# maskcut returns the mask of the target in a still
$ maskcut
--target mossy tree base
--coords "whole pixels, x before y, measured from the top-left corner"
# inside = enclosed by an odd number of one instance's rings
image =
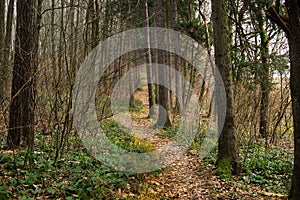
[[[232,176],[232,172],[233,172],[229,158],[222,158],[217,164],[217,168],[214,173],[214,175],[219,176],[225,175],[228,176]]]

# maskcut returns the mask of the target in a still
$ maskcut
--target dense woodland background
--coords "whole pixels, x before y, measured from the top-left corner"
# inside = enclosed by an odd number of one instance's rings
[[[0,195],[0,199],[194,199],[300,199],[300,20],[300,2],[296,0],[228,0],[183,0],[47,0],[0,0]],[[132,174],[116,171],[93,158],[82,145],[74,126],[72,112],[72,91],[76,74],[84,60],[99,43],[109,37],[126,30],[148,26],[173,29],[187,35],[202,45],[215,62],[222,76],[226,90],[227,110],[225,122],[218,144],[203,160],[199,159],[199,150],[212,116],[213,105],[204,80],[190,63],[176,55],[155,49],[143,49],[123,55],[111,64],[100,81],[96,96],[97,115],[100,125],[112,142],[125,149],[139,153],[152,151],[170,141],[176,134],[181,111],[178,102],[188,102],[191,89],[196,90],[202,110],[199,114],[200,127],[193,143],[182,159],[163,169],[147,174]],[[165,87],[150,84],[141,86],[131,98],[129,114],[138,126],[154,125],[165,127],[151,139],[143,139],[127,134],[113,121],[110,106],[110,95],[116,83],[126,72],[143,63],[163,63],[182,73],[191,85],[186,85],[177,77],[168,77],[168,81],[176,83],[176,91],[168,91]],[[164,79],[164,75],[154,76],[155,72],[147,71],[147,77],[139,76],[130,77],[132,84],[128,86],[131,90],[143,79]],[[163,111],[148,109],[159,103],[168,110],[166,123],[160,124]]]

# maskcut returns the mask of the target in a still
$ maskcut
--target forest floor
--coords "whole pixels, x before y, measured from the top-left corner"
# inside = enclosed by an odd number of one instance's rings
[[[178,199],[182,200],[193,199],[260,199],[287,199],[287,193],[292,170],[293,144],[291,136],[282,139],[275,145],[269,145],[267,150],[263,141],[257,141],[246,147],[242,145],[240,150],[242,159],[243,171],[239,176],[224,176],[218,177],[214,175],[216,155],[216,148],[203,159],[199,158],[197,149],[192,147],[178,160],[163,169],[144,174],[130,175],[115,171],[104,165],[89,155],[81,145],[79,138],[71,140],[67,149],[54,165],[55,151],[55,138],[60,135],[47,135],[37,134],[36,147],[33,155],[34,161],[34,166],[30,168],[24,167],[27,153],[23,150],[10,151],[0,149],[0,200],[5,199],[118,199],[131,200],[138,199],[143,200]],[[138,112],[131,112],[135,127],[145,127],[153,124],[155,120],[147,118],[147,91],[145,88],[136,93],[136,97],[142,106]],[[151,146],[159,147],[164,146],[171,139],[160,132],[150,139]]]
[[[264,184],[262,185],[247,183],[240,181],[238,177],[225,177],[221,178],[214,175],[214,164],[206,161],[200,161],[197,150],[191,149],[180,158],[169,166],[159,174],[147,174],[144,178],[146,184],[148,188],[146,194],[136,196],[129,191],[124,191],[123,197],[134,197],[138,199],[180,199],[184,200],[189,199],[250,199],[286,199],[287,195],[286,193],[282,193],[268,192]],[[135,98],[143,102],[144,106],[139,113],[132,116],[134,120],[135,126],[149,126],[153,124],[153,120],[147,118],[148,111],[147,110],[148,105],[147,90],[148,89],[144,88],[135,94]],[[150,139],[152,144],[157,147],[161,147],[170,141],[162,135],[158,134]],[[290,138],[280,142],[280,146],[288,151],[292,151],[292,140]],[[249,177],[245,177],[246,180]]]

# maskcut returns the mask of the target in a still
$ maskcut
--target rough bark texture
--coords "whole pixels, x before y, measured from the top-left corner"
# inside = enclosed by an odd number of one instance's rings
[[[5,19],[4,21],[5,15],[5,2],[4,0],[0,0],[0,105],[3,98],[4,89],[5,81],[5,68],[3,64],[3,58],[2,60],[3,55],[4,47],[5,25]]]
[[[233,173],[237,173],[238,169],[237,165],[238,155],[237,140],[235,132],[234,124],[233,103],[232,75],[231,69],[230,46],[230,34],[228,24],[228,1],[224,0],[212,0],[212,14],[213,24],[214,36],[215,58],[217,67],[219,70],[224,83],[226,93],[227,103],[227,107],[224,127],[223,127],[218,143],[217,173],[225,173],[229,174]],[[216,92],[219,92],[221,90],[218,90],[219,85],[217,82],[217,88]],[[217,99],[217,101],[224,101],[224,99]],[[225,114],[223,113],[219,113],[219,116]],[[221,105],[218,102],[217,105]]]
[[[36,36],[36,22],[35,15],[36,15],[35,6],[36,0],[19,0],[17,3],[17,24],[16,31],[15,54],[13,73],[13,78],[11,99],[12,99],[10,111],[9,129],[8,140],[8,145],[13,148],[23,145],[33,144],[34,126],[34,117],[35,91],[35,82],[36,64],[35,62],[37,45]]]
[[[267,15],[269,19],[275,23],[283,30],[284,30],[288,38],[289,45],[290,67],[290,83],[292,103],[292,108],[294,131],[294,165],[292,183],[289,199],[297,200],[300,199],[300,86],[300,33],[300,0],[286,0],[285,5],[287,9],[287,12],[285,16],[283,16],[276,12],[273,5],[269,6]],[[276,1],[275,7],[280,6],[280,1]]]
[[[290,198],[296,200],[300,199],[300,2],[296,0],[287,0],[286,4],[288,8],[288,13],[290,20],[290,31],[291,35],[289,37],[290,59],[291,63],[290,82],[292,103],[292,107],[294,128],[294,166]]]
[[[169,115],[169,98],[168,93],[169,93],[167,88],[160,85],[158,88],[159,92],[158,96],[159,104],[161,105],[159,108],[159,112],[158,119],[156,125],[156,126],[161,127],[168,128],[166,127],[171,127],[171,121]],[[156,22],[156,26],[161,27],[165,27],[163,12],[162,8],[163,8],[162,4],[163,4],[162,0],[156,0],[156,14],[155,18]],[[162,64],[166,63],[165,62],[165,56],[166,56],[165,52],[158,50],[157,51],[157,56],[158,62],[156,63]],[[167,82],[164,70],[160,70],[158,74],[158,78],[163,85],[166,85]]]

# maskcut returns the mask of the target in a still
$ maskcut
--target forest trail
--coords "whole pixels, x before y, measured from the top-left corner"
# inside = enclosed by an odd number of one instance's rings
[[[263,188],[252,185],[246,185],[233,181],[231,182],[226,181],[213,175],[214,166],[206,162],[202,162],[198,156],[198,151],[192,150],[187,152],[178,160],[174,162],[169,166],[161,170],[159,174],[155,173],[149,173],[142,176],[148,188],[146,189],[145,194],[141,194],[137,196],[128,191],[123,191],[122,197],[133,197],[137,199],[174,199],[185,200],[189,199],[193,200],[204,199],[252,199],[284,199],[282,194],[266,193]],[[148,114],[148,91],[146,86],[135,93],[135,98],[143,102],[143,107],[140,112],[131,114],[133,120],[134,126],[148,126],[153,124],[155,120],[147,118]],[[169,139],[158,134],[150,138],[149,139],[152,144],[157,147],[161,147],[165,145],[169,142]],[[237,177],[233,177],[234,181]]]
[[[286,199],[286,189],[288,186],[288,181],[283,182],[280,178],[286,180],[292,165],[282,165],[282,163],[286,163],[286,159],[290,159],[284,151],[288,151],[292,152],[292,138],[287,138],[276,144],[282,149],[276,153],[276,149],[269,149],[268,152],[272,157],[265,158],[266,154],[264,148],[260,146],[251,151],[254,155],[248,156],[248,160],[257,165],[251,168],[248,168],[248,172],[235,177],[218,177],[214,176],[214,167],[215,151],[208,155],[208,159],[200,160],[197,150],[192,148],[182,155],[179,159],[168,166],[154,172],[130,175],[113,171],[106,166],[98,162],[84,151],[77,152],[80,141],[72,143],[76,151],[68,150],[58,162],[58,166],[54,167],[51,163],[51,142],[52,136],[40,134],[36,142],[36,150],[34,153],[36,166],[31,173],[28,168],[23,169],[24,162],[26,151],[18,150],[16,152],[4,150],[0,150],[0,172],[1,180],[5,187],[0,185],[0,200],[5,188],[5,192],[16,199],[22,196],[29,197],[35,197],[32,199],[65,199],[66,195],[69,195],[70,199],[76,199],[82,195],[78,191],[85,192],[94,191],[96,192],[88,195],[79,199],[91,199],[92,196],[96,199],[135,200],[200,200],[205,199],[210,200],[243,199],[247,200],[278,199]],[[141,101],[142,105],[138,112],[124,113],[132,116],[133,125],[137,130],[149,126],[151,130],[156,130],[151,127],[156,120],[147,118],[148,112],[147,88],[144,87],[136,92],[136,99]],[[150,145],[159,148],[165,146],[170,140],[170,135],[174,135],[173,131],[169,136],[162,131],[156,131],[158,133],[149,138]],[[16,179],[22,181],[22,185],[17,185]],[[16,163],[14,163],[14,154],[16,154]],[[274,150],[276,154],[270,154]]]

